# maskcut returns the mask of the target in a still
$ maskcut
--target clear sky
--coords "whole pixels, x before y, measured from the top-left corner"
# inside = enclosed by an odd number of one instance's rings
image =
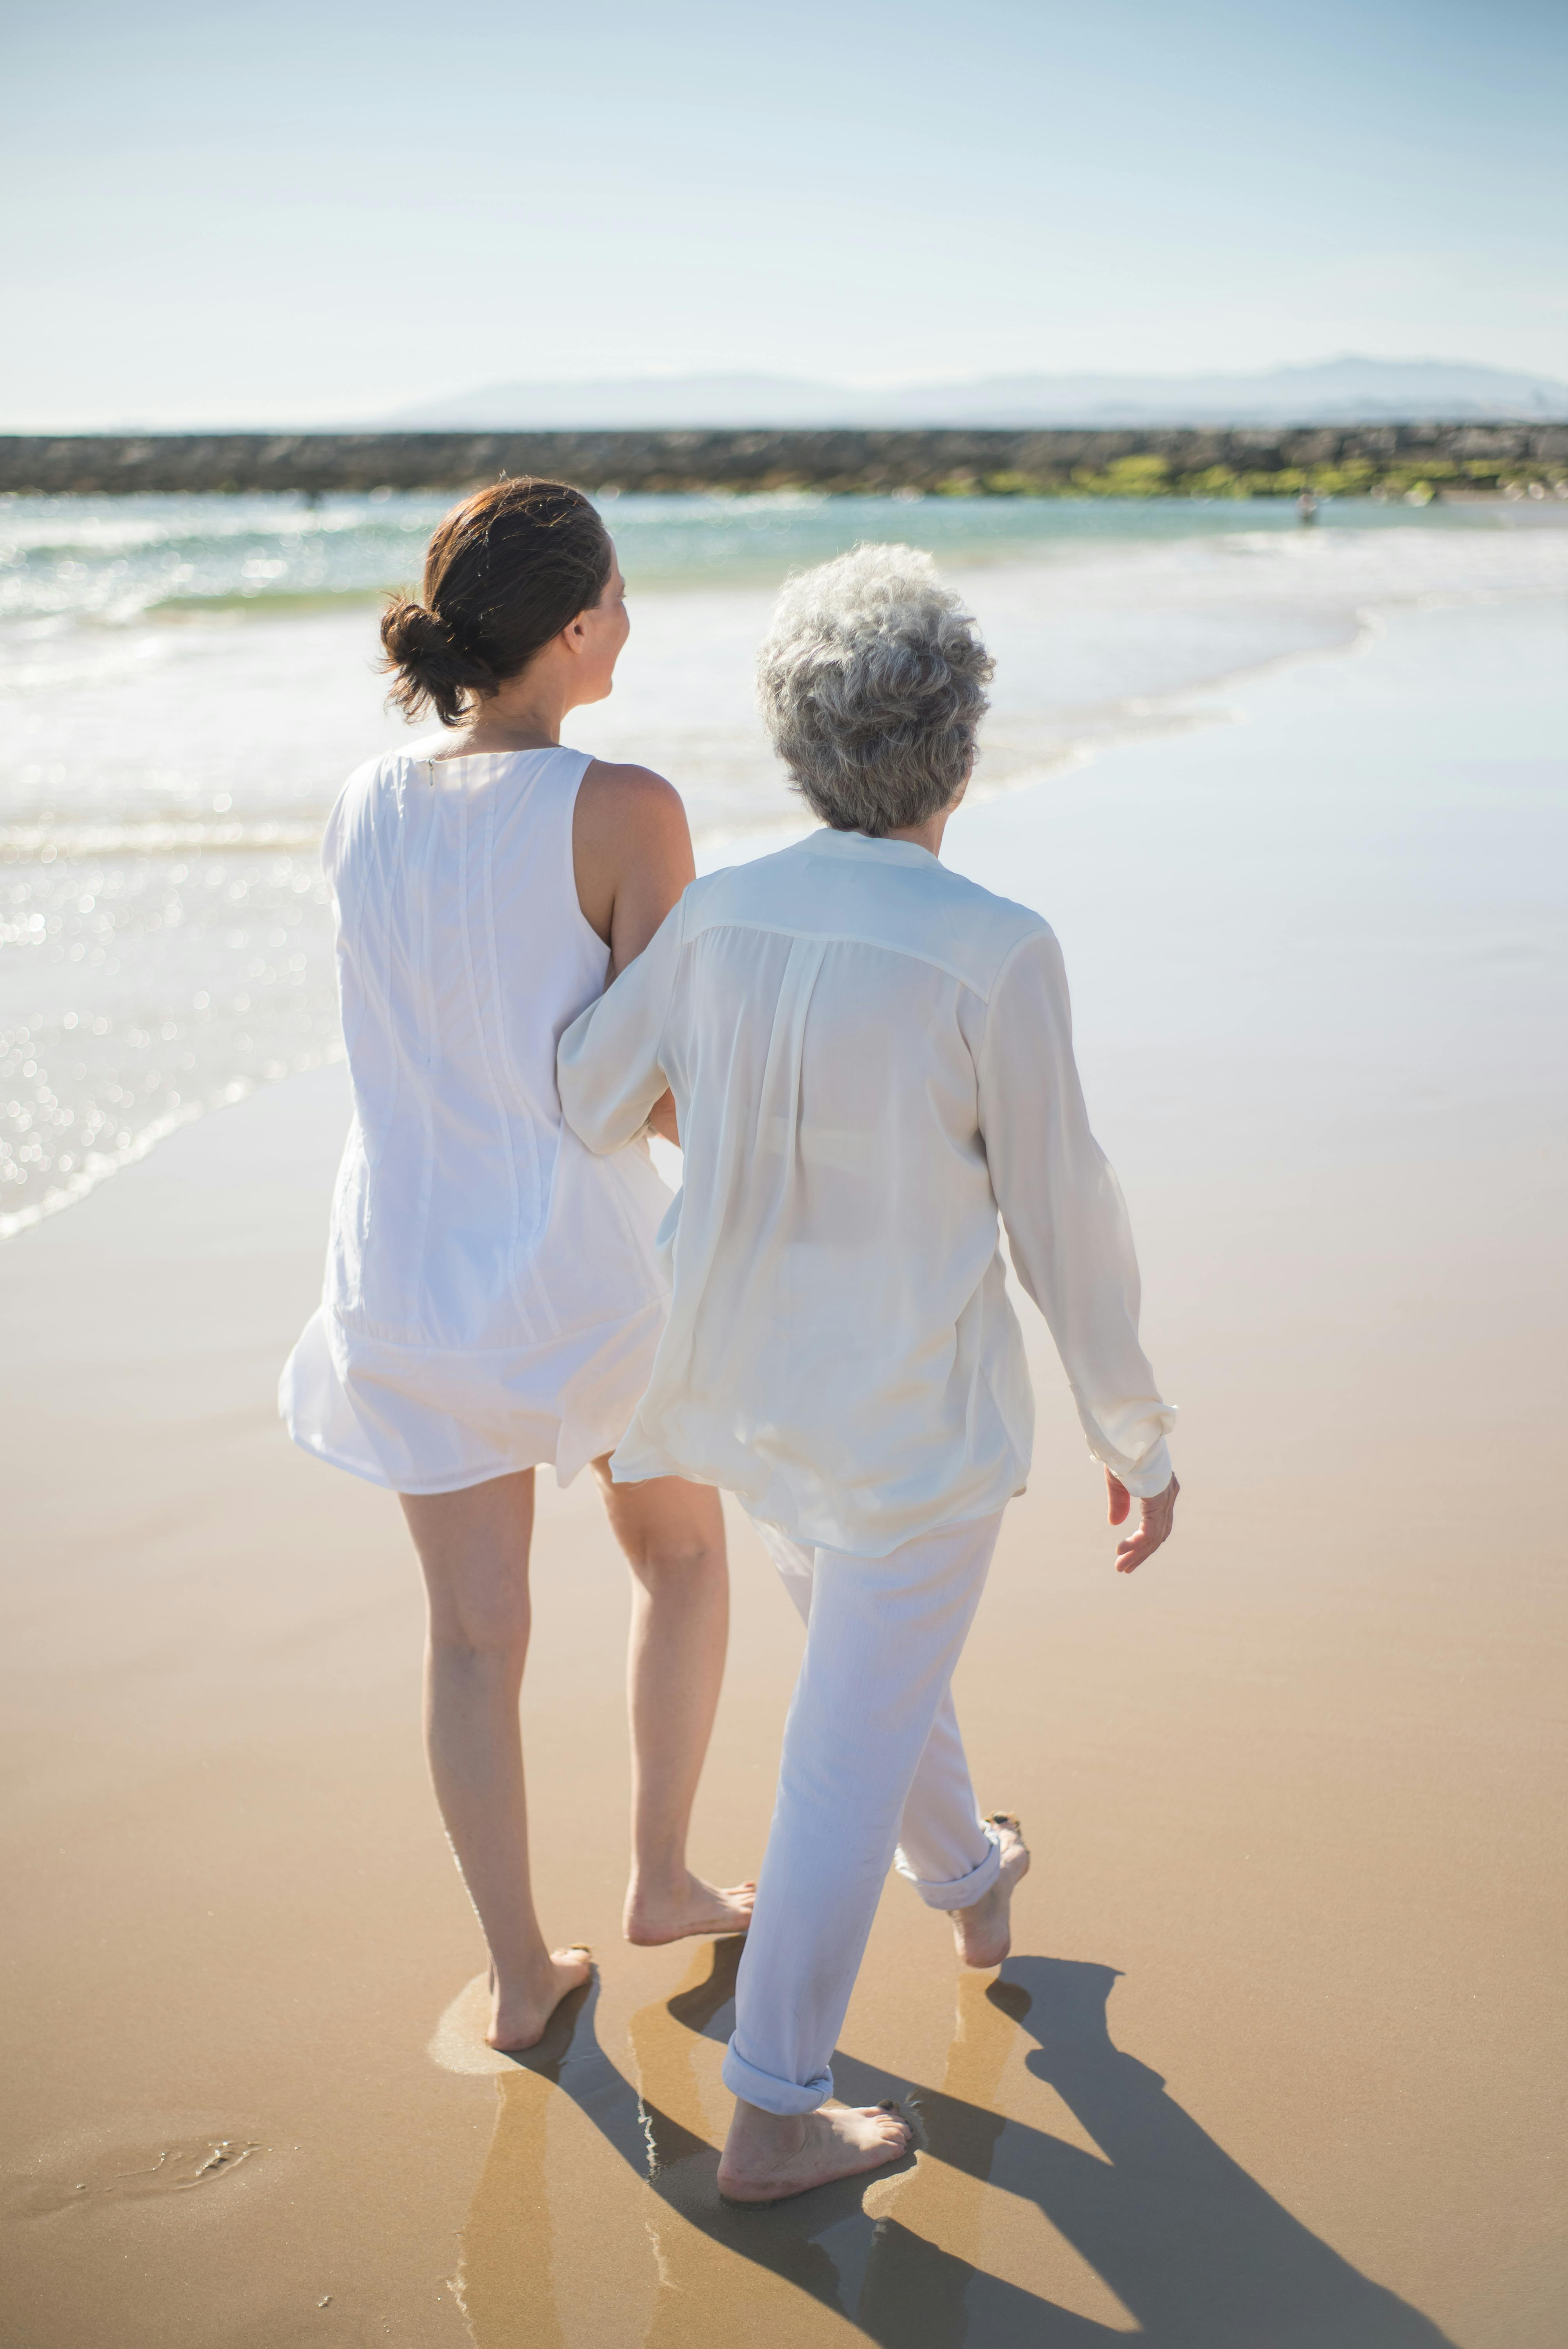
[[[1568,377],[1568,10],[1557,0],[795,0],[788,6],[513,0],[201,3],[52,0],[5,13],[2,429],[367,421],[413,400],[496,380],[747,369],[869,383],[1025,371],[1248,369],[1345,352],[1471,359]]]

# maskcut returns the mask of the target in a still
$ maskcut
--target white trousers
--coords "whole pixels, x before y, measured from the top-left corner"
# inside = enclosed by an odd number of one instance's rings
[[[775,1810],[737,1985],[737,2022],[722,2075],[734,2094],[772,2113],[806,2114],[833,2093],[830,2064],[890,1865],[894,1861],[931,1906],[950,1909],[971,1906],[994,1885],[1000,1867],[999,1836],[979,1816],[950,1692],[950,1681],[979,1600],[1002,1520],[1000,1513],[915,1538],[882,1559],[801,1547],[770,1526],[758,1527],[808,1628],[806,1651],[787,1719]]]

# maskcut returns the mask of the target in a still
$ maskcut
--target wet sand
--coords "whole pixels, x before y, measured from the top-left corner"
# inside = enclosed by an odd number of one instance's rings
[[[1408,613],[1362,655],[1302,663],[1193,707],[1217,719],[965,813],[950,835],[956,864],[1048,912],[1068,951],[1090,1108],[1131,1200],[1152,1356],[1181,1410],[1178,1541],[1129,1584],[1113,1576],[1098,1484],[1036,1319],[1041,1434],[1031,1492],[1013,1507],[957,1689],[982,1801],[1021,1811],[1037,1855],[1002,1975],[957,1979],[945,1923],[890,1882],[836,2066],[841,2095],[913,2098],[925,2148],[896,2172],[763,2214],[725,2211],[712,2184],[734,1944],[628,1951],[616,1933],[624,1857],[623,1576],[590,1489],[542,1486],[534,1660],[525,1705],[539,1879],[549,1930],[595,1945],[603,1974],[531,2059],[491,2058],[475,2031],[479,1939],[438,1828],[417,1740],[419,1600],[394,1503],[292,1451],[272,1414],[277,1363],[311,1306],[346,1093],[338,1071],[294,1079],[195,1127],[0,1255],[5,1448],[4,1871],[12,1919],[1,2013],[7,2349],[288,2349],[310,2342],[490,2349],[792,2349],[860,2338],[916,2349],[1068,2349],[1136,2333],[1166,2349],[1554,2349],[1568,2329],[1568,2247],[1552,2163],[1561,2108],[1562,1424],[1563,624],[1544,605]],[[693,1844],[696,1864],[730,1878],[759,1858],[799,1631],[750,1533],[735,1524],[732,1664]]]

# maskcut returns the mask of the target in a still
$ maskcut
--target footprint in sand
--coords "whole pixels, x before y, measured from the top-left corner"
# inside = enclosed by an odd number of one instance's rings
[[[451,2002],[439,2018],[427,2049],[430,2060],[446,2071],[460,2075],[483,2075],[514,2072],[518,2068],[513,2059],[489,2046],[485,2037],[490,2013],[489,1976],[481,1972],[471,1979]]]
[[[52,2166],[56,2174],[26,2182],[15,2198],[12,2207],[18,2216],[40,2216],[110,2200],[128,2201],[189,2193],[214,2184],[260,2158],[265,2150],[255,2139],[237,2137],[194,2136],[181,2142],[100,2148]]]

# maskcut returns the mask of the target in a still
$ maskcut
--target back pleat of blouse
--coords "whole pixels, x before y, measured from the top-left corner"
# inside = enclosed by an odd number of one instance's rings
[[[614,1154],[670,1087],[685,1145],[683,1192],[665,1232],[674,1297],[647,1389],[611,1463],[617,1483],[682,1475],[719,1485],[793,1540],[868,1557],[1002,1507],[1027,1475],[1034,1424],[1029,1375],[999,1240],[1004,1218],[1016,1274],[1047,1315],[1095,1455],[1140,1497],[1161,1491],[1171,1473],[1165,1437],[1171,1421],[1138,1340],[1138,1270],[1121,1195],[1090,1130],[1072,1054],[1070,1012],[1059,947],[1039,914],[975,887],[916,843],[822,831],[782,851],[695,881],[647,947],[562,1040],[559,1076],[571,1123],[588,1144]]]

